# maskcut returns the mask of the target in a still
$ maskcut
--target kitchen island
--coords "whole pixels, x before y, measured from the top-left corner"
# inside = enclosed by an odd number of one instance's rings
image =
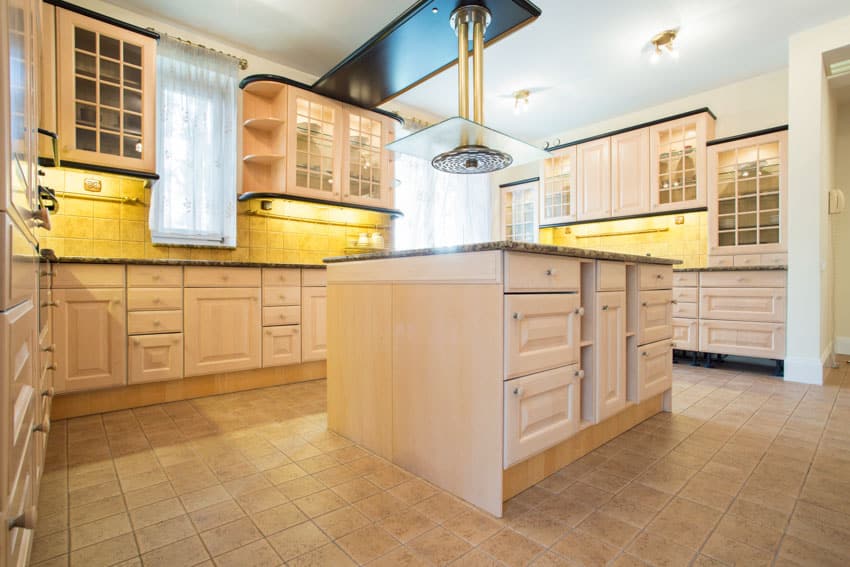
[[[674,260],[511,242],[495,242],[448,248],[378,253],[328,259],[328,422],[329,428],[498,517],[504,501],[654,414],[670,409],[672,378],[672,292]]]

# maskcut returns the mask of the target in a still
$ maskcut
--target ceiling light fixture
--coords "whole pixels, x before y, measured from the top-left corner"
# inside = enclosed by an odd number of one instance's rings
[[[514,113],[518,115],[523,112],[527,112],[529,108],[530,100],[530,92],[527,88],[522,90],[516,91],[513,95],[515,100],[514,103]]]
[[[674,43],[678,34],[678,29],[668,29],[657,34],[649,41],[653,47],[650,60],[653,64],[659,61],[665,50],[674,59],[678,59],[679,52]]]

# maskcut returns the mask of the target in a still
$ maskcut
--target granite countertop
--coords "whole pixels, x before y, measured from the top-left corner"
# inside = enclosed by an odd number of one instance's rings
[[[250,262],[207,260],[148,259],[114,258],[101,258],[62,256],[58,257],[54,256],[49,260],[58,263],[110,264],[151,265],[176,266],[200,266],[223,267],[294,268],[317,269],[325,269],[325,265],[317,264]],[[48,250],[42,250],[42,256],[44,257]]]
[[[758,265],[756,266],[731,266],[723,267],[719,266],[711,267],[674,268],[674,272],[712,272],[735,271],[787,271],[787,265]]]
[[[681,260],[671,259],[649,256],[616,253],[603,251],[511,241],[494,241],[488,242],[449,247],[374,252],[356,255],[327,258],[323,261],[328,264],[354,261],[429,255],[502,250],[595,259],[672,265],[681,263]]]

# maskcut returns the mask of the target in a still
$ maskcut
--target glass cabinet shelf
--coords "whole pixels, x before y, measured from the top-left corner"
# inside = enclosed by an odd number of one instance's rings
[[[540,224],[551,224],[570,221],[576,219],[575,193],[576,146],[561,149],[553,153],[553,157],[544,160],[540,204]]]

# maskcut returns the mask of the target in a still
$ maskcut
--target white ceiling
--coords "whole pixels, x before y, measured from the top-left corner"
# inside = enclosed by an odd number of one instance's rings
[[[787,40],[791,34],[850,13],[848,0],[606,0],[591,2],[556,0],[534,0],[544,13],[537,21],[485,50],[485,121],[487,125],[528,140],[539,140],[556,133],[785,67],[787,63]],[[278,62],[319,77],[412,4],[412,0],[312,0],[308,2],[288,0],[122,0],[114,3],[189,27]],[[456,70],[454,66],[398,98],[404,104],[443,117],[456,115]],[[649,39],[660,30],[680,27],[678,62],[665,58],[655,66],[649,63]],[[542,89],[532,95],[530,111],[515,117],[510,93],[523,88]],[[454,34],[446,23],[447,39]]]

